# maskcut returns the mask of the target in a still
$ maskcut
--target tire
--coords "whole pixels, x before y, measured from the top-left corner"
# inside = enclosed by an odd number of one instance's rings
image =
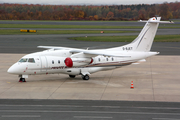
[[[22,77],[22,82],[26,82],[24,77],[23,79]]]
[[[70,78],[75,78],[75,75],[69,75]]]
[[[22,78],[21,79],[20,77],[19,82],[22,82]]]
[[[84,81],[85,80],[89,80],[89,75],[86,75],[82,77]]]

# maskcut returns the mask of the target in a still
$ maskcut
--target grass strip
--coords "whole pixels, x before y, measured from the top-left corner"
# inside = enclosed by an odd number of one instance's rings
[[[20,30],[0,30],[0,34],[3,35],[9,35],[7,34],[11,35],[9,34],[13,35],[18,34],[16,35],[27,34],[98,34],[102,31],[98,30],[38,30],[36,31],[38,32],[34,33],[20,32]],[[104,33],[132,33],[137,31],[104,31]]]
[[[68,38],[73,40],[88,41],[103,42],[131,42],[138,36],[99,36],[95,37],[76,37]],[[180,35],[156,35],[156,36],[154,40],[156,42],[180,42]]]
[[[107,26],[91,25],[47,25],[41,24],[43,25],[35,24],[0,24],[0,28],[61,28],[63,29],[68,28],[87,29],[85,28],[90,29],[119,29],[123,28],[122,29],[124,28],[129,29],[127,28],[135,29],[142,28],[142,26]]]

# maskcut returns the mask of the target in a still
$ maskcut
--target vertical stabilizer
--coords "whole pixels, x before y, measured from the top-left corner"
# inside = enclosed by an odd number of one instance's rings
[[[157,31],[157,27],[158,28],[161,17],[156,17],[158,18],[153,17],[155,18],[150,18],[147,22],[142,30],[139,35],[131,44],[135,44],[132,46],[134,46],[134,50],[137,51],[150,51],[153,41]]]
[[[150,18],[148,21],[144,21],[140,20],[140,22],[146,22],[145,26],[144,27],[136,39],[129,44],[119,47],[113,48],[110,50],[125,50],[138,51],[142,51],[146,52],[150,51],[152,44],[158,28],[160,22],[161,23],[172,23],[174,22],[164,21],[160,21],[161,17],[152,17],[154,18]]]

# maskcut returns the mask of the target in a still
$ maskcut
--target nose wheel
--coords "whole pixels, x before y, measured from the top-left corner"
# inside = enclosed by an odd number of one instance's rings
[[[21,78],[20,77],[19,82],[26,82],[25,78]]]

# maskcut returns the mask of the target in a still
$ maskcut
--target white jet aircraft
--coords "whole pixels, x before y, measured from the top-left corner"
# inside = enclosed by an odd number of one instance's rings
[[[150,52],[150,51],[159,23],[174,23],[170,21],[160,21],[161,17],[154,17],[147,20],[149,21],[144,21],[140,20],[140,22],[146,22],[145,26],[144,27],[136,39],[129,44],[119,47],[112,48],[106,49],[95,49],[97,50],[80,49],[63,47],[45,46],[37,46],[40,48],[45,48],[49,50],[47,50],[26,55],[23,57],[16,63],[9,68],[7,72],[12,74],[19,75],[20,79],[19,82],[26,82],[24,78],[28,78],[28,75],[51,74],[57,74],[61,73],[64,74],[68,74],[70,78],[74,78],[77,75],[82,75],[82,79],[85,80],[89,80],[89,75],[96,72],[104,70],[109,70],[119,68],[123,66],[129,65],[134,63],[135,64],[139,62],[145,61],[145,57],[146,58],[160,53],[158,52]]]

